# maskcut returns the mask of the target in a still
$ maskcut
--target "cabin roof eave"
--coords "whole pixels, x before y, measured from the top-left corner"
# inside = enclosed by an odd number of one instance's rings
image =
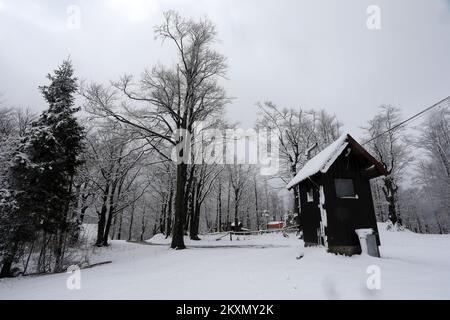
[[[370,179],[383,175],[387,176],[389,173],[382,164],[378,161],[354,139],[348,134],[344,134],[339,138],[306,163],[303,167],[287,185],[286,187],[289,191],[293,187],[299,184],[305,180],[319,173],[326,173],[333,164],[342,153],[346,149],[348,145],[352,146],[355,150],[375,167],[375,172],[371,174]]]

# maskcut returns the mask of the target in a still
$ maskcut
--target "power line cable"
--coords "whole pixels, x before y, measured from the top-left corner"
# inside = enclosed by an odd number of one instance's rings
[[[446,101],[450,102],[450,96],[449,96],[436,103],[431,106],[412,116],[391,128],[379,134],[373,138],[367,141],[362,144],[363,145],[367,144],[377,139],[385,134],[390,132],[417,118],[423,115],[427,112],[436,107],[441,105],[442,103]]]

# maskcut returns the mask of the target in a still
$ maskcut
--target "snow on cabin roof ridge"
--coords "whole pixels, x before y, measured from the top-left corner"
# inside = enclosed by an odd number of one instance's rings
[[[326,173],[330,167],[346,147],[348,144],[348,138],[349,134],[345,133],[339,137],[339,138],[324,149],[306,163],[295,176],[288,184],[285,188],[289,189],[303,181],[309,177],[319,172]]]

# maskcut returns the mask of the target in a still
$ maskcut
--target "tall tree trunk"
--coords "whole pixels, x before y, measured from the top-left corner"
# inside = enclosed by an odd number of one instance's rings
[[[189,196],[189,204],[188,215],[187,220],[189,221],[185,226],[185,230],[189,229],[190,238],[195,240],[197,233],[198,235],[198,229],[196,232],[196,227],[195,223],[196,217],[196,208],[198,204],[199,191],[200,187],[200,182],[197,182],[195,178],[194,178],[191,185]]]
[[[42,240],[42,245],[39,256],[37,264],[37,268],[38,272],[46,272],[45,267],[45,258],[47,243],[47,235],[46,231],[43,231]]]
[[[396,186],[394,181],[392,177],[387,177],[383,179],[384,185],[383,189],[382,189],[384,193],[386,201],[388,202],[389,219],[394,226],[398,225],[402,226],[402,222],[400,217],[397,211],[396,205],[398,187]]]
[[[72,217],[73,219],[76,218],[78,212],[79,212],[82,205],[82,191],[84,188],[82,190],[82,185],[81,184],[75,186],[75,195],[76,193],[75,199],[76,199],[75,203],[75,207],[72,213]]]
[[[63,267],[63,262],[65,251],[65,245],[66,235],[69,230],[68,225],[68,220],[70,205],[72,198],[71,196],[72,194],[74,176],[73,173],[70,177],[67,187],[67,197],[64,209],[64,213],[62,218],[59,222],[57,233],[56,246],[54,250],[55,259],[55,263],[54,272],[61,272]]]
[[[197,182],[195,175],[195,171],[194,168],[191,168],[188,178],[186,182],[184,202],[185,209],[184,210],[185,214],[184,223],[184,235],[187,235],[192,218],[194,206],[194,195]]]
[[[195,240],[202,240],[198,237],[199,231],[200,216],[201,202],[201,192],[200,192],[202,187],[201,182],[193,183],[193,187],[194,193],[192,196],[192,200],[193,204],[191,221],[190,232],[190,239]]]
[[[198,201],[196,201],[192,217],[190,229],[190,239],[193,240],[201,240],[198,236],[199,232],[200,214],[201,207],[201,203]]]
[[[117,180],[115,180],[112,186],[110,196],[109,198],[108,215],[104,231],[102,243],[103,246],[108,246],[108,239],[111,225],[114,213],[115,207],[114,203],[117,185]]]
[[[186,221],[184,225],[184,233],[186,234],[188,229],[192,229],[190,228],[192,225],[192,220],[194,219],[195,201],[194,196],[195,190],[194,192],[195,186],[195,182],[194,184],[190,192],[189,191],[188,202],[188,208],[186,216]]]
[[[255,199],[255,203],[256,221],[256,230],[259,231],[260,229],[259,211],[258,200],[258,192],[257,187],[256,176],[254,176],[254,185]]]
[[[266,209],[268,213],[270,212],[269,201],[270,195],[269,197],[268,185],[266,180],[265,182],[265,186],[264,184],[265,190],[266,205]]]
[[[163,202],[161,205],[160,215],[159,220],[159,230],[161,234],[166,234],[165,222],[166,216],[166,201],[163,197]]]
[[[112,227],[112,232],[111,239],[114,240],[116,231],[117,219],[117,215],[115,215],[113,220]]]
[[[103,240],[104,231],[106,222],[107,204],[109,192],[110,187],[108,182],[104,191],[102,198],[102,207],[100,211],[101,212],[98,212],[99,217],[97,235],[96,246],[102,246]]]
[[[32,254],[33,253],[36,241],[36,239],[34,239],[31,246],[27,259],[25,264],[24,269],[22,273],[24,275],[26,274],[29,264]]]
[[[146,229],[145,211],[145,207],[144,210],[142,214],[141,228],[140,241],[143,242],[144,240],[144,236]]]
[[[166,226],[165,225],[166,231],[166,238],[167,238],[171,235],[172,229],[172,220],[173,204],[173,200],[174,190],[172,181],[170,181],[169,196],[169,198],[167,202],[167,209]]]
[[[212,223],[207,214],[203,214],[206,225],[206,229],[209,230],[212,228]],[[209,211],[209,207],[207,205],[205,209],[204,207],[203,210],[204,212],[208,212]],[[201,210],[201,209],[202,208],[198,209]],[[199,215],[200,217],[200,214]]]
[[[219,232],[219,205],[217,201],[216,204],[216,224],[215,231],[218,232]]]
[[[19,245],[19,242],[14,240],[12,246],[12,247],[3,257],[2,263],[2,267],[0,271],[0,278],[12,277],[11,271],[12,265],[14,261],[15,256],[16,256]]]
[[[230,231],[230,209],[231,191],[231,184],[229,181],[228,186],[227,204],[227,214],[226,221],[227,231]]]
[[[222,195],[222,191],[221,180],[219,180],[219,184],[218,201],[218,232],[221,232],[222,230]]]
[[[249,229],[251,229],[251,225],[250,212],[249,204],[247,204],[246,209],[246,225],[248,226],[245,226]]]
[[[61,229],[59,230],[58,230],[55,236],[56,240],[56,246],[54,251],[55,257],[55,261],[54,272],[56,273],[61,272],[63,267],[64,251],[65,238],[66,234],[66,230],[62,229]]]
[[[443,234],[444,233],[443,230],[442,226],[440,222],[440,220],[436,211],[434,211],[434,215],[436,220],[437,227],[438,225],[439,234]]]
[[[236,189],[235,192],[235,211],[234,220],[235,230],[233,231],[239,231],[239,219],[238,215],[239,203],[239,189]]]
[[[187,166],[185,163],[177,164],[176,194],[175,197],[175,213],[173,229],[173,234],[171,246],[172,249],[185,249],[184,238],[184,226],[186,201],[185,196],[185,190],[187,179]]]
[[[116,222],[116,212],[117,203],[116,203],[120,197],[122,193],[122,189],[125,182],[126,175],[123,175],[123,176],[114,182],[112,190],[110,199],[109,212],[108,220],[106,224],[103,243],[106,247],[108,244],[108,239],[110,231],[112,218],[114,218],[113,230],[113,234],[111,238],[112,239],[114,239],[115,228]],[[116,194],[116,190],[117,188],[117,192]]]
[[[85,216],[85,213],[86,211],[89,207],[85,205],[85,206],[82,207],[80,211],[80,216],[79,221],[80,219],[80,224],[83,224]]]
[[[135,209],[135,202],[134,200],[133,202],[131,212],[130,222],[129,229],[128,241],[131,241],[132,237],[132,230],[134,217]],[[135,198],[133,199],[135,200]]]
[[[108,246],[109,245],[108,240],[111,226],[113,214],[112,211],[111,211],[108,216],[103,237],[102,245],[104,246]]]
[[[122,231],[123,219],[123,208],[120,212],[119,223],[119,227],[118,231],[117,240],[121,240]]]

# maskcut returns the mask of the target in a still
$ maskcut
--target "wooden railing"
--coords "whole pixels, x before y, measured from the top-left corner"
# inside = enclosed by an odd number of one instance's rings
[[[232,236],[235,235],[239,236],[240,235],[249,235],[254,234],[261,235],[267,233],[276,233],[280,232],[284,234],[285,234],[290,231],[292,232],[293,231],[298,230],[298,226],[288,226],[290,227],[286,227],[277,229],[271,229],[255,231],[229,231],[217,238],[216,241],[218,241],[226,237],[226,236],[230,236],[230,241],[232,241]],[[221,234],[219,233],[209,233],[208,235]]]

